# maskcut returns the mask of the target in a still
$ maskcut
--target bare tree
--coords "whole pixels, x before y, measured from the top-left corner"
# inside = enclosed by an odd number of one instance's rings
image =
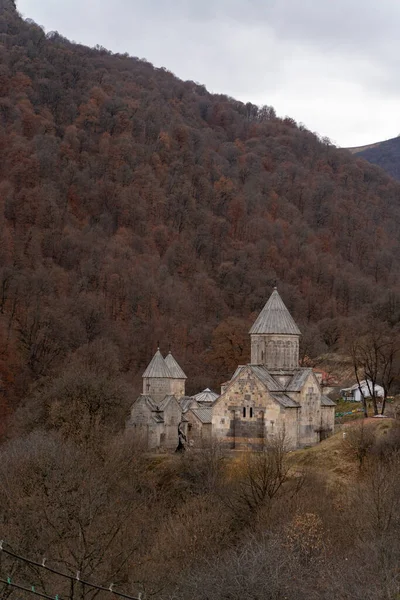
[[[299,489],[304,481],[303,472],[292,479],[293,486],[284,486],[291,479],[292,469],[288,459],[288,445],[285,433],[283,432],[276,435],[273,439],[269,440],[262,451],[255,452],[249,451],[243,456],[242,470],[235,477],[228,494],[225,493],[222,497],[223,502],[232,510],[239,521],[244,522],[253,519],[258,510],[264,507],[270,507],[272,501],[286,489],[292,493]]]
[[[360,471],[362,469],[365,460],[375,441],[375,437],[374,432],[371,426],[365,425],[364,421],[362,421],[351,427],[346,433],[346,437],[344,441],[346,446],[353,454],[356,458],[358,462]]]
[[[361,383],[364,380],[368,390],[368,395],[371,399],[375,416],[379,413],[377,389],[378,384],[384,388],[384,395],[381,407],[381,414],[384,414],[387,398],[396,379],[400,372],[400,338],[398,330],[389,329],[381,324],[369,322],[369,332],[360,336],[352,342],[351,351],[354,371],[360,392],[364,415],[368,416],[367,406]]]

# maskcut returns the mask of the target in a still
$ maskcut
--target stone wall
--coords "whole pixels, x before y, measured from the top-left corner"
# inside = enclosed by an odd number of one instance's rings
[[[244,368],[232,383],[226,388],[225,392],[216,402],[213,407],[212,425],[213,429],[213,437],[220,440],[229,447],[233,449],[240,449],[246,447],[261,448],[278,434],[284,431],[290,442],[291,447],[296,447],[298,438],[296,409],[283,409],[277,401],[272,398],[261,383],[252,373],[250,369]]]
[[[203,447],[211,443],[212,435],[212,423],[202,423],[198,417],[190,410],[185,413],[185,417],[188,422],[186,425],[186,433],[189,443],[195,447]]]
[[[161,437],[161,447],[168,450],[175,450],[178,445],[178,427],[182,418],[182,410],[178,403],[175,399],[171,399],[168,403],[163,412],[164,422],[164,428]]]
[[[131,417],[129,425],[133,430],[136,440],[141,444],[151,450],[160,448],[161,435],[163,430],[163,424],[155,423],[152,417],[152,412],[145,399],[143,396],[140,396],[134,403],[131,409]]]
[[[166,395],[171,395],[171,382],[174,381],[170,378],[143,378],[143,394],[151,396],[155,403],[158,404],[164,399]]]
[[[170,380],[171,384],[171,394],[175,395],[176,398],[181,398],[186,395],[185,394],[185,379],[175,379],[175,378]]]
[[[334,432],[335,416],[335,406],[321,406],[321,428],[322,432],[321,433],[324,438],[329,436]]]
[[[251,335],[251,364],[260,365],[264,365],[269,369],[291,369],[298,368],[299,362],[299,336],[293,335]]]
[[[301,391],[288,393],[293,399],[299,403],[301,407],[299,415],[299,446],[303,446],[314,445],[320,441],[321,413],[321,389],[313,373],[310,373]]]

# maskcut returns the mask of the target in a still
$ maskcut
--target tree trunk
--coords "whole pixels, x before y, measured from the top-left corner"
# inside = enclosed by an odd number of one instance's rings
[[[378,415],[379,414],[375,389],[374,389],[373,393],[371,398],[372,398],[373,405],[374,415]]]
[[[384,413],[386,405],[387,393],[385,389],[383,398],[382,402],[381,413],[381,415],[384,415]]]
[[[356,374],[357,382],[358,383],[358,387],[360,394],[361,401],[363,409],[364,417],[367,418],[368,418],[368,412],[366,400],[362,390],[358,376],[357,372]]]

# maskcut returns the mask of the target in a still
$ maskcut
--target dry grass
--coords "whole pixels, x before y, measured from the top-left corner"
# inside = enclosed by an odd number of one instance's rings
[[[356,422],[352,421],[342,426],[341,430],[319,444],[310,448],[298,450],[291,453],[290,458],[294,465],[301,467],[306,467],[322,475],[326,478],[327,482],[333,485],[346,485],[356,477],[358,472],[358,462],[349,450],[342,435],[351,428],[360,425],[360,419]],[[365,425],[374,429],[374,432],[377,439],[381,436],[385,435],[394,425],[395,421],[391,419],[381,419],[369,418],[364,420]]]

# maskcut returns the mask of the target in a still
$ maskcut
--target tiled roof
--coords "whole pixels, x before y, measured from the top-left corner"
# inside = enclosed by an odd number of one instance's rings
[[[144,401],[150,409],[151,410],[157,410],[157,406],[151,396],[143,394],[140,394],[135,402]]]
[[[336,403],[327,396],[323,395],[321,397],[321,406],[336,406]]]
[[[154,422],[159,423],[164,423],[164,421],[163,414],[159,412],[153,412],[152,414],[152,418]]]
[[[249,365],[254,373],[262,382],[267,388],[269,390],[275,391],[279,391],[283,389],[281,384],[273,378],[271,374],[268,371],[266,367],[257,365]]]
[[[311,368],[300,368],[296,369],[292,378],[288,383],[285,388],[287,391],[298,392],[302,389],[308,377],[313,371]]]
[[[166,395],[163,400],[159,403],[158,408],[161,411],[165,410],[166,406],[171,402],[169,401],[175,400],[176,402],[176,399],[174,395]]]
[[[197,402],[194,397],[190,397],[186,396],[179,399],[179,403],[181,407],[183,412],[185,412],[191,408],[198,408],[199,406]]]
[[[214,392],[213,392],[208,388],[206,388],[206,389],[199,393],[194,396],[193,395],[193,399],[200,403],[204,402],[211,403],[215,401],[219,396],[220,395]]]
[[[283,393],[275,393],[277,392],[271,393],[270,391],[270,395],[282,406],[286,408],[299,408],[301,405],[287,395]]]
[[[199,419],[203,424],[211,423],[212,421],[212,408],[210,407],[203,407],[195,409],[197,408],[192,409],[192,411]]]
[[[173,356],[171,352],[169,352],[169,353],[165,359],[165,362],[173,378],[178,379],[187,379],[187,378],[184,372],[176,360]]]
[[[172,375],[159,349],[158,349],[142,376],[144,378],[172,378]]]
[[[275,288],[266,304],[250,330],[250,334],[272,334],[295,335],[300,335],[301,333],[299,329],[282,300],[276,288]]]

